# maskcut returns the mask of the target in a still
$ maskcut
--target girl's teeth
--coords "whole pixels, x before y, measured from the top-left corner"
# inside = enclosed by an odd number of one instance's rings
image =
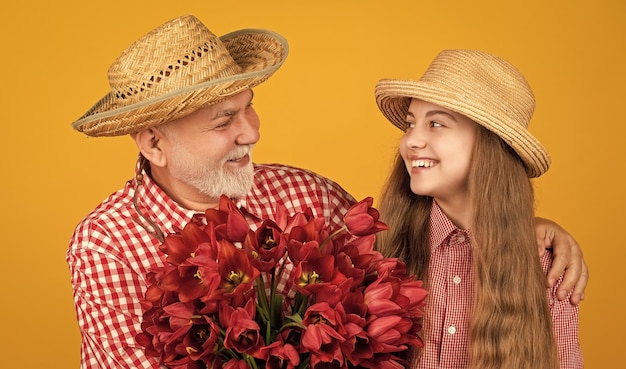
[[[413,160],[412,164],[414,168],[415,167],[424,167],[428,168],[433,166],[433,162],[432,161],[420,160]]]

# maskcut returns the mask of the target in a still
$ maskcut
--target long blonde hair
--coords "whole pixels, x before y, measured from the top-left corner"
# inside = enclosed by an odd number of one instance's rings
[[[533,189],[522,162],[515,152],[499,137],[478,124],[478,132],[468,182],[473,215],[471,226],[474,281],[469,343],[472,368],[558,368],[558,357],[546,294],[545,277],[538,259],[534,223],[534,198]],[[413,194],[410,189],[410,179],[403,160],[399,155],[383,190],[378,207],[381,213],[381,218],[391,229],[380,234],[377,242],[380,250],[386,257],[397,257],[406,262],[408,270],[427,282],[430,255],[429,236],[430,210],[433,198]],[[428,321],[428,311],[424,317]]]

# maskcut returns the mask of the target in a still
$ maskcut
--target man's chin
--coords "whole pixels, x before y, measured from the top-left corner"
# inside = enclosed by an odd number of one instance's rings
[[[249,193],[253,186],[254,182],[254,173],[252,165],[249,165],[244,168],[240,168],[235,171],[228,171],[228,175],[225,176],[218,187],[221,190],[203,191],[204,193],[217,198],[223,194],[231,198],[239,198],[244,197]],[[215,196],[217,191],[220,195]]]

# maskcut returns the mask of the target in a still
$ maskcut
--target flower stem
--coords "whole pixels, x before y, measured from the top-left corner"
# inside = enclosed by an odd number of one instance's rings
[[[258,369],[258,366],[253,356],[246,354],[244,354],[244,359],[245,361],[251,369]]]
[[[322,250],[326,243],[333,239],[335,237],[347,230],[347,227],[345,226],[342,227],[336,230],[323,240],[319,247],[320,250]]]
[[[269,304],[266,293],[265,288],[265,284],[264,280],[261,274],[255,281],[255,285],[257,292],[257,297],[258,305],[257,309],[260,313],[264,321],[269,324],[270,317],[269,312]]]
[[[301,317],[303,317],[305,312],[308,305],[308,296],[304,295],[301,293],[296,293],[296,295],[294,299],[294,306],[293,310],[294,314],[298,314]]]

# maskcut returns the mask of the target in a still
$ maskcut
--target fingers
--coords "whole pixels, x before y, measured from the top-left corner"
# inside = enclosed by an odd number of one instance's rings
[[[558,273],[563,273],[563,278],[557,290],[557,297],[560,301],[566,299],[567,297],[577,284],[582,274],[582,260],[579,258],[567,257],[555,254],[553,261],[553,264],[548,274],[548,286],[553,287],[560,276]]]
[[[554,287],[559,278],[563,275],[563,279],[557,291],[557,297],[560,300],[564,299],[569,291],[574,287],[580,273],[580,264],[572,260],[571,249],[569,248],[562,247],[553,249],[553,259],[551,267],[547,275],[547,279],[548,287]],[[563,290],[566,290],[565,296],[561,293]]]
[[[577,304],[584,299],[584,293],[588,280],[588,269],[583,257],[581,248],[572,236],[566,233],[557,233],[554,239],[554,243],[563,243],[567,247],[554,248],[554,258],[552,267],[548,273],[548,283],[552,288],[558,279],[560,274],[564,271],[563,279],[557,289],[557,299],[564,300],[569,295],[570,303]]]
[[[549,287],[554,287],[562,274],[563,277],[557,289],[557,299],[563,300],[570,296],[569,299],[572,304],[577,304],[584,299],[584,293],[589,277],[588,268],[584,260],[581,247],[571,235],[556,223],[550,220],[536,217],[536,231],[537,243],[540,257],[545,253],[545,249],[551,248],[553,252],[553,260],[552,265],[547,275],[547,283]]]
[[[583,267],[581,275],[576,284],[572,293],[570,297],[570,302],[575,305],[579,304],[580,302],[584,300],[584,291],[587,285],[589,278],[588,268],[586,264],[583,259],[582,267]]]

